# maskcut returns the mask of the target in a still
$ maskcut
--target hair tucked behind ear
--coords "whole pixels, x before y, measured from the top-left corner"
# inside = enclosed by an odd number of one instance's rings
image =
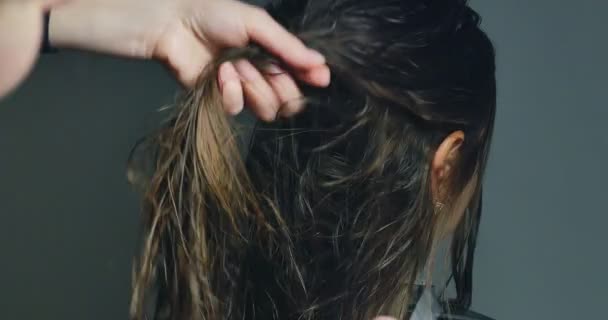
[[[241,158],[234,129],[222,105],[216,77],[221,62],[247,58],[260,68],[278,61],[256,46],[226,52],[203,72],[197,85],[177,102],[169,121],[140,145],[154,161],[151,177],[145,179],[143,208],[146,236],[135,276],[131,315],[143,320],[147,289],[154,282],[161,284],[158,319],[214,320],[219,319],[331,319],[368,320],[379,314],[393,314],[406,318],[409,290],[424,267],[448,214],[436,214],[431,186],[431,159],[442,140],[456,129],[466,133],[445,200],[453,201],[470,180],[482,177],[491,137],[495,106],[494,52],[491,43],[479,28],[479,17],[461,0],[286,0],[276,1],[271,13],[309,46],[323,52],[332,71],[332,85],[327,89],[316,89],[301,85],[308,104],[306,110],[293,118],[256,126],[246,163]],[[138,184],[144,165],[133,155],[129,177]],[[454,251],[463,251],[459,243]]]

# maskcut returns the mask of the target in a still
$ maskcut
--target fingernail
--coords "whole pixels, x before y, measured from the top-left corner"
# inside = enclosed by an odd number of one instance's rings
[[[243,60],[239,61],[235,64],[236,69],[238,72],[245,80],[250,81],[255,81],[257,78],[257,70],[251,65],[247,62]]]
[[[315,64],[325,64],[326,60],[324,55],[317,51],[312,49],[309,49],[309,53],[311,58],[311,60],[313,60]]]
[[[271,64],[266,67],[265,68],[266,73],[269,75],[275,75],[284,74],[285,72],[285,71],[275,64]]]
[[[237,82],[233,81],[229,81],[224,83],[223,88],[222,95],[225,106],[227,112],[234,115],[239,113],[243,108],[244,103],[241,88]]]
[[[296,98],[298,99],[293,99],[286,102],[284,106],[280,109],[278,113],[278,117],[283,118],[288,118],[302,111],[305,105],[304,99],[300,98]]]
[[[226,62],[220,67],[219,74],[219,80],[221,88],[223,88],[223,84],[226,82],[231,81],[238,81],[239,79],[239,75],[234,66],[232,62]]]
[[[323,72],[321,77],[320,77],[319,81],[322,87],[326,87],[330,85],[331,81],[331,72],[328,67],[327,69],[326,67]]]

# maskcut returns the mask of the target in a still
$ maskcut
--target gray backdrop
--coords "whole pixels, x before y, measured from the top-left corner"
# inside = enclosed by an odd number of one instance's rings
[[[602,319],[608,295],[606,290],[608,263],[604,230],[608,224],[606,204],[607,188],[608,139],[603,129],[608,113],[604,98],[608,51],[604,31],[608,2],[591,0],[562,2],[547,0],[525,1],[473,1],[485,19],[484,25],[494,39],[498,51],[499,107],[494,145],[486,186],[485,212],[477,256],[474,308],[502,320],[521,319]],[[131,262],[138,236],[137,199],[124,179],[125,161],[133,142],[156,123],[155,109],[171,100],[177,87],[162,67],[150,62],[127,61],[85,54],[63,53],[43,58],[27,82],[12,96],[0,104],[0,319],[30,319],[87,320],[126,319],[129,297]]]

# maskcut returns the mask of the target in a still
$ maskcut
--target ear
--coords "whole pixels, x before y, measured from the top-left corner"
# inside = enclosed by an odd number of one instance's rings
[[[459,155],[460,148],[465,139],[464,132],[460,131],[455,131],[445,138],[436,151],[431,164],[431,177],[433,197],[436,201],[442,201],[445,197],[445,189],[444,187],[452,174]]]

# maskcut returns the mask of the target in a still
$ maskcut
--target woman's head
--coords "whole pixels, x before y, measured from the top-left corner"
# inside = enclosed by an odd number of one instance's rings
[[[275,1],[274,16],[303,39],[306,44],[324,54],[332,71],[334,88],[304,93],[310,101],[325,99],[328,109],[343,108],[327,112],[342,112],[348,117],[362,110],[363,101],[369,113],[388,117],[386,124],[401,129],[411,126],[415,131],[385,142],[379,141],[382,145],[398,144],[415,145],[414,141],[425,144],[427,158],[422,162],[429,169],[432,196],[437,205],[445,210],[463,208],[462,202],[468,203],[482,175],[494,121],[495,103],[494,50],[486,35],[479,28],[479,16],[462,0],[429,1],[415,0],[376,1],[372,0],[338,0],[334,1]],[[346,103],[347,99],[358,103]]]
[[[400,313],[407,302],[407,291],[424,267],[438,238],[456,227],[461,231],[464,211],[478,197],[492,131],[495,108],[494,53],[490,41],[479,28],[479,17],[461,0],[287,0],[274,2],[271,13],[309,46],[323,53],[332,71],[332,85],[322,89],[303,86],[305,110],[295,117],[257,126],[254,131],[246,164],[242,164],[230,123],[224,114],[215,78],[219,62],[246,58],[262,68],[278,61],[255,46],[228,52],[203,74],[196,89],[186,95],[165,127],[147,141],[153,148],[156,162],[153,175],[147,186],[144,210],[148,218],[148,232],[134,294],[134,313],[141,311],[144,288],[151,280],[161,278],[171,319],[273,318],[278,319],[367,319],[382,313]]]

